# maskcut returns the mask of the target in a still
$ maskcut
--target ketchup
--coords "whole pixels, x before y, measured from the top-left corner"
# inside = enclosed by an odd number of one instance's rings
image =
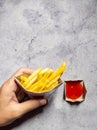
[[[79,81],[67,81],[66,84],[66,97],[71,99],[74,100],[80,97],[83,93],[83,87],[80,83]]]

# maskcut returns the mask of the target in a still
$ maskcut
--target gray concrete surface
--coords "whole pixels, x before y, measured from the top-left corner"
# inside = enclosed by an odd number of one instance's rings
[[[1,129],[21,130],[97,130],[97,0],[0,0],[0,85],[14,73],[18,68],[23,67],[31,67],[35,69],[40,66],[44,67],[50,67],[54,69],[61,64],[62,61],[65,60],[67,64],[67,68],[66,72],[62,75],[62,80],[75,79],[83,79],[87,88],[87,93],[85,101],[78,105],[71,105],[63,100],[63,85],[57,89],[57,91],[51,96],[48,104],[41,113],[33,114],[19,119],[12,125]]]

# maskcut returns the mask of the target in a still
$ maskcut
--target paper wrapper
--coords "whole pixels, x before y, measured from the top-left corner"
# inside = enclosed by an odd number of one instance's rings
[[[19,76],[14,78],[16,79],[15,80],[19,87],[31,98],[41,96],[48,96],[52,94],[59,86],[63,83],[61,79],[59,79],[59,84],[53,88],[53,89],[49,91],[39,92],[35,92],[27,90],[25,88],[21,83],[19,80]]]

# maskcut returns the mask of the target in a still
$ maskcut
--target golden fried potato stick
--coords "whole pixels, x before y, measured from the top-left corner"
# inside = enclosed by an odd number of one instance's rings
[[[45,88],[41,91],[37,89],[36,88],[35,92],[47,92],[51,90],[57,86],[58,85],[58,81],[54,82],[48,89]]]
[[[58,76],[54,79],[49,82],[46,87],[47,90],[52,84],[53,84],[57,81],[59,80],[60,76],[61,75]]]
[[[50,70],[52,69],[47,68],[43,70],[32,79],[29,81],[29,82],[25,87],[26,89],[30,87],[33,83],[36,83],[34,82],[39,80],[38,75],[42,75],[41,76],[45,74],[45,78],[44,76],[45,80],[52,71]]]
[[[45,89],[45,88],[48,83],[48,77],[53,73],[51,72],[55,72],[53,71],[49,68],[47,72],[45,74],[43,79],[43,83],[41,89],[40,87],[40,91],[44,89]]]
[[[19,79],[20,81],[25,82],[27,79],[28,78],[22,75],[19,77]]]
[[[66,63],[64,62],[62,64],[61,67],[58,67],[57,70],[51,75],[51,77],[48,78],[48,79],[46,79],[45,83],[43,83],[43,87],[41,88],[41,92],[44,88],[48,89],[50,87],[51,88],[55,82],[58,82],[59,79],[66,68]],[[50,86],[51,86],[51,87]]]
[[[44,76],[42,79],[37,82],[36,82],[29,87],[28,90],[34,92],[38,92],[41,87],[43,83],[43,80]]]
[[[42,77],[42,78],[33,84],[27,89],[33,91],[36,89],[41,87],[40,86],[43,84],[43,78],[45,77]]]
[[[29,82],[30,80],[34,78],[37,74],[39,74],[42,69],[43,68],[39,68],[31,74],[24,83],[23,86],[26,86]]]
[[[31,85],[29,89],[33,89],[31,90],[34,91],[37,89],[39,90],[44,84],[46,79],[47,79],[51,72],[49,68],[48,68],[43,77],[35,83]]]
[[[48,91],[49,91],[56,87],[58,85],[58,81],[54,82],[51,86],[50,85],[48,89],[44,89]]]
[[[65,70],[66,68],[66,63],[64,61],[61,66],[56,69],[56,72],[62,75],[62,74]]]
[[[56,78],[57,76],[61,76],[60,75],[59,73],[55,71],[56,72],[52,72],[54,73],[47,79],[48,81],[49,82]]]
[[[62,64],[62,72],[63,70],[62,74],[66,69],[66,63],[64,61]]]
[[[46,68],[44,69],[40,72],[37,80],[39,80],[47,73],[53,74],[51,73],[55,72],[53,70],[49,68]]]
[[[38,75],[35,76],[35,77],[31,79],[25,87],[27,90],[31,85],[31,84],[35,83],[36,80],[37,82]]]
[[[48,72],[49,71],[54,71],[49,68],[46,68],[44,69],[39,73],[43,75],[44,74]]]

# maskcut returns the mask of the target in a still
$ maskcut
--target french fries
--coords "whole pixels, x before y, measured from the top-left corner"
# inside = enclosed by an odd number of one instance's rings
[[[60,66],[55,70],[53,70],[49,68],[44,68],[46,69],[39,68],[31,74],[29,75],[23,75],[19,76],[19,81],[25,89],[26,90],[33,92],[46,92],[51,90],[59,84],[59,80],[64,71],[65,71],[66,67],[66,63],[64,61],[61,66]]]

